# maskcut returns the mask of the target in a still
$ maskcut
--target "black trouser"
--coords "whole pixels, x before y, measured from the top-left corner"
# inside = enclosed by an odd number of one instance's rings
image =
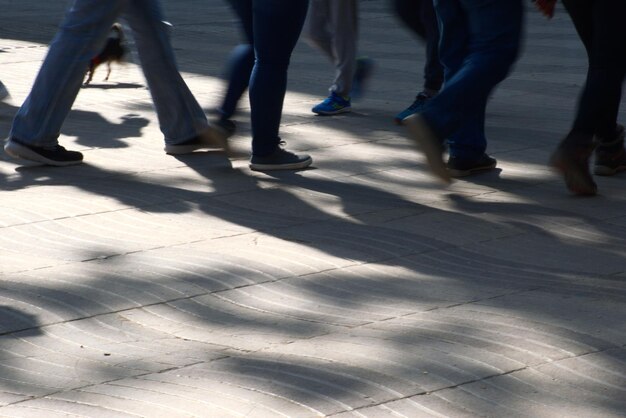
[[[433,4],[433,0],[392,0],[393,8],[398,17],[417,35],[426,42],[426,62],[424,70],[425,89],[440,90],[444,79],[443,68],[440,62],[438,49],[439,39],[439,31],[437,19]]]
[[[590,145],[594,135],[609,140],[615,136],[617,119],[621,98],[622,86],[626,72],[626,31],[624,27],[626,20],[626,0],[562,0],[587,51],[589,64],[586,82],[580,98],[577,115],[571,132],[565,140],[580,145]]]

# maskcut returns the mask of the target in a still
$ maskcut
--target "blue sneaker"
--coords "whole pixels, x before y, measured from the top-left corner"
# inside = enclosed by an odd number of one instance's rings
[[[330,96],[326,98],[323,102],[317,105],[312,108],[312,112],[321,115],[334,115],[351,111],[351,105],[350,98],[345,98],[339,95],[334,92],[332,92]]]
[[[427,103],[432,97],[424,92],[420,92],[416,97],[415,101],[407,108],[401,112],[397,114],[394,118],[394,122],[399,125],[403,123],[401,122],[408,117],[414,114],[419,113],[423,110]]]

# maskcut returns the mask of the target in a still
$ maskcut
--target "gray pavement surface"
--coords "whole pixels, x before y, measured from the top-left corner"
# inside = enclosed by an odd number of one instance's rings
[[[550,23],[529,10],[525,51],[512,76],[495,93],[488,110],[489,150],[498,160],[500,170],[442,187],[426,171],[423,158],[413,150],[402,129],[391,124],[392,116],[411,102],[420,84],[424,50],[392,17],[385,1],[362,1],[362,53],[375,59],[378,65],[367,96],[355,104],[355,113],[333,118],[314,117],[309,109],[324,96],[333,71],[323,57],[301,41],[293,57],[281,133],[290,147],[311,153],[315,168],[297,173],[251,173],[244,157],[231,160],[211,151],[177,158],[167,156],[140,70],[132,63],[114,68],[111,80],[103,83],[104,71],[97,72],[92,86],[82,90],[59,141],[85,153],[85,165],[65,168],[42,167],[0,157],[0,417],[283,417],[626,417],[626,175],[598,179],[601,196],[582,199],[568,195],[560,179],[545,166],[549,154],[571,122],[586,66],[583,50],[562,8]],[[201,103],[208,111],[222,96],[222,64],[238,39],[233,16],[221,0],[175,0],[166,4],[181,72]],[[14,113],[27,94],[66,5],[66,1],[1,0],[0,75],[13,97],[0,105],[0,129],[6,138]],[[249,104],[243,101],[233,145],[242,152],[250,150]]]

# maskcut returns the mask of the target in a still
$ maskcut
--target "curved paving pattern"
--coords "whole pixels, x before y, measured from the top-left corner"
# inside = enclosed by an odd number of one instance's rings
[[[562,9],[551,23],[529,13],[526,51],[512,75],[494,95],[488,121],[490,147],[503,170],[440,188],[390,118],[412,99],[422,64],[420,46],[394,22],[385,2],[363,0],[362,50],[379,62],[369,95],[355,106],[353,115],[330,118],[311,117],[308,110],[325,90],[330,72],[325,60],[303,44],[294,55],[282,131],[290,146],[313,153],[316,170],[268,175],[250,172],[243,157],[230,161],[212,152],[176,158],[163,155],[160,135],[140,71],[132,64],[114,68],[111,83],[98,81],[82,91],[60,140],[85,152],[86,165],[66,168],[22,167],[0,154],[0,417],[476,417],[620,417],[626,410],[626,199],[623,176],[598,179],[603,195],[593,199],[573,199],[545,166],[547,155],[569,124],[586,68],[581,46]],[[238,38],[229,11],[222,0],[181,0],[167,4],[180,66],[190,87],[208,110],[220,98],[221,64]],[[0,126],[7,136],[12,115],[26,94],[65,5],[52,2],[42,5],[26,0],[4,8],[6,25],[0,30],[2,80],[11,90],[13,100],[0,104]],[[245,152],[249,139],[248,106],[244,102],[233,147]]]

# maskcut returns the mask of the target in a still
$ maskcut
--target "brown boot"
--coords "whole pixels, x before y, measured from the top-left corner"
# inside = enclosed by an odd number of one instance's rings
[[[593,151],[593,146],[584,146],[572,145],[562,142],[557,148],[550,158],[550,165],[563,175],[567,188],[574,194],[585,196],[591,196],[597,194],[597,186],[593,180],[589,168],[589,163],[590,157]]]

